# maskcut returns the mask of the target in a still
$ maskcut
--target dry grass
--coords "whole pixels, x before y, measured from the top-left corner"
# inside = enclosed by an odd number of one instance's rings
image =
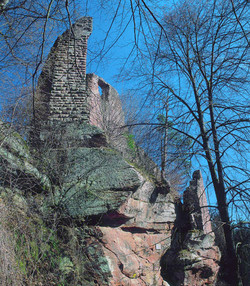
[[[8,197],[0,198],[0,286],[22,286],[61,285],[57,283],[58,281],[58,263],[60,255],[60,251],[57,238],[54,230],[47,227],[37,213],[30,213],[30,209],[25,209],[22,204],[16,204],[9,193]]]
[[[10,214],[7,207],[4,203],[2,199],[0,199],[0,280],[2,286],[18,286],[23,285],[22,280],[22,276],[21,272],[18,267],[16,260],[15,250],[15,246],[13,241],[13,237],[12,233],[8,230],[8,225],[10,217]]]

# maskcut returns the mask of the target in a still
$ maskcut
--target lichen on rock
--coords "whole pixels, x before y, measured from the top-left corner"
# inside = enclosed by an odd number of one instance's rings
[[[110,150],[95,148],[83,148],[60,150],[49,150],[49,158],[55,158],[51,160],[52,164],[51,169],[59,171],[54,173],[59,182],[58,190],[54,197],[52,194],[51,200],[59,207],[65,210],[65,215],[74,218],[83,218],[92,215],[102,215],[109,211],[113,211],[119,207],[127,198],[130,194],[136,190],[140,184],[136,171],[118,154]],[[61,166],[56,165],[61,161]]]

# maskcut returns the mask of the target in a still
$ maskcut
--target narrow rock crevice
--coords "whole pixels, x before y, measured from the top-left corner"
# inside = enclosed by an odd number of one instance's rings
[[[157,230],[151,228],[151,229],[144,228],[138,227],[128,227],[124,226],[126,227],[121,227],[122,230],[126,232],[129,232],[133,234],[138,233],[154,234],[158,234],[161,233]]]
[[[99,215],[94,215],[88,218],[86,222],[87,222],[88,226],[95,226],[108,227],[115,228],[125,224],[132,218],[130,217],[128,217],[115,211],[113,211],[105,214]]]

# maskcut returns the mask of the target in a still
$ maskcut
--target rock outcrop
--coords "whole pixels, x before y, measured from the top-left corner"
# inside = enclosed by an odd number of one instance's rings
[[[9,126],[0,121],[0,185],[11,184],[20,189],[25,190],[41,191],[42,190],[50,190],[51,188],[50,182],[47,176],[39,171],[34,164],[34,159],[30,152],[30,148],[23,138]]]
[[[98,128],[88,128],[83,124],[86,132],[78,130],[74,135],[86,140],[86,147],[81,141],[81,146],[69,147],[62,142],[61,148],[45,147],[42,161],[33,158],[25,141],[9,128],[1,124],[1,199],[12,197],[12,206],[25,213],[35,204],[40,215],[46,221],[57,213],[63,226],[60,236],[65,249],[62,248],[62,256],[59,260],[58,268],[68,285],[75,285],[76,281],[72,277],[75,267],[80,268],[80,280],[84,283],[79,285],[206,285],[215,284],[220,256],[218,249],[214,244],[214,234],[206,227],[208,211],[202,217],[201,210],[206,207],[205,200],[199,200],[204,190],[200,172],[196,172],[185,197],[192,194],[192,201],[201,202],[191,209],[189,201],[182,205],[177,197],[168,188],[157,185],[147,173],[142,169],[135,168],[125,161],[118,152],[103,146],[96,147],[96,134],[102,134],[99,138],[105,138]],[[84,257],[84,261],[77,262],[70,245],[73,238],[79,246],[80,255]],[[194,223],[195,216],[201,220],[201,224]],[[44,172],[38,171],[40,166],[44,166]],[[61,136],[73,136],[70,132]],[[37,205],[38,197],[41,202]],[[25,193],[29,194],[28,200]]]
[[[184,202],[185,210],[189,217],[190,227],[191,229],[195,229],[202,230],[206,234],[212,234],[212,227],[211,220],[207,203],[206,195],[201,172],[196,170],[193,174],[193,178],[190,183],[190,185],[184,193],[184,199],[183,197]]]
[[[209,214],[203,181],[200,171],[195,171],[190,185],[184,193],[184,199],[183,212],[176,223],[172,238],[171,246],[164,255],[161,260],[162,272],[164,279],[172,285],[180,286],[183,285],[194,285],[198,286],[207,285],[215,285],[217,274],[219,270],[220,252],[217,246],[215,246],[215,236],[212,230],[211,222]]]
[[[134,193],[130,194],[125,202],[120,205],[116,212],[108,213],[104,215],[96,228],[100,235],[97,239],[91,237],[91,242],[95,241],[98,247],[102,249],[104,255],[107,260],[111,275],[108,285],[169,285],[162,279],[161,272],[160,261],[162,256],[169,247],[171,242],[171,233],[176,218],[174,198],[172,194],[157,194],[153,203],[152,200],[152,195],[156,190],[155,185],[138,173],[140,180],[140,186]]]
[[[59,38],[50,54],[40,79],[36,97],[39,116],[35,120],[35,136],[31,137],[33,152],[29,152],[29,146],[15,133],[9,132],[7,127],[2,128],[0,154],[1,196],[6,198],[7,188],[14,194],[18,188],[19,197],[24,199],[25,209],[21,214],[32,225],[24,235],[22,230],[17,235],[16,244],[20,243],[20,237],[24,236],[26,241],[34,226],[43,233],[39,238],[33,239],[29,250],[20,256],[18,264],[19,269],[25,263],[26,268],[22,275],[35,277],[45,285],[55,285],[56,277],[60,277],[61,285],[103,286],[206,285],[215,283],[218,270],[219,250],[215,245],[201,174],[197,171],[184,197],[184,206],[165,180],[158,177],[159,169],[140,148],[135,146],[131,151],[124,134],[124,118],[119,97],[115,89],[98,76],[85,74],[86,42],[91,30],[91,18],[86,18],[79,21]],[[33,261],[36,269],[33,273],[26,260]],[[69,64],[75,60],[78,64],[78,55],[80,65]],[[98,85],[104,92],[100,95]],[[44,99],[45,105],[38,109]],[[67,57],[67,65],[62,61]]]

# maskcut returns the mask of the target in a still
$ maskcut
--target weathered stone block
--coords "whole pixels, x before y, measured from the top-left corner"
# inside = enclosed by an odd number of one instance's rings
[[[184,193],[184,206],[185,210],[189,217],[189,221],[193,229],[203,230],[205,234],[212,233],[212,228],[210,216],[208,207],[207,202],[205,190],[201,173],[199,170],[193,173],[193,178],[190,185]]]

